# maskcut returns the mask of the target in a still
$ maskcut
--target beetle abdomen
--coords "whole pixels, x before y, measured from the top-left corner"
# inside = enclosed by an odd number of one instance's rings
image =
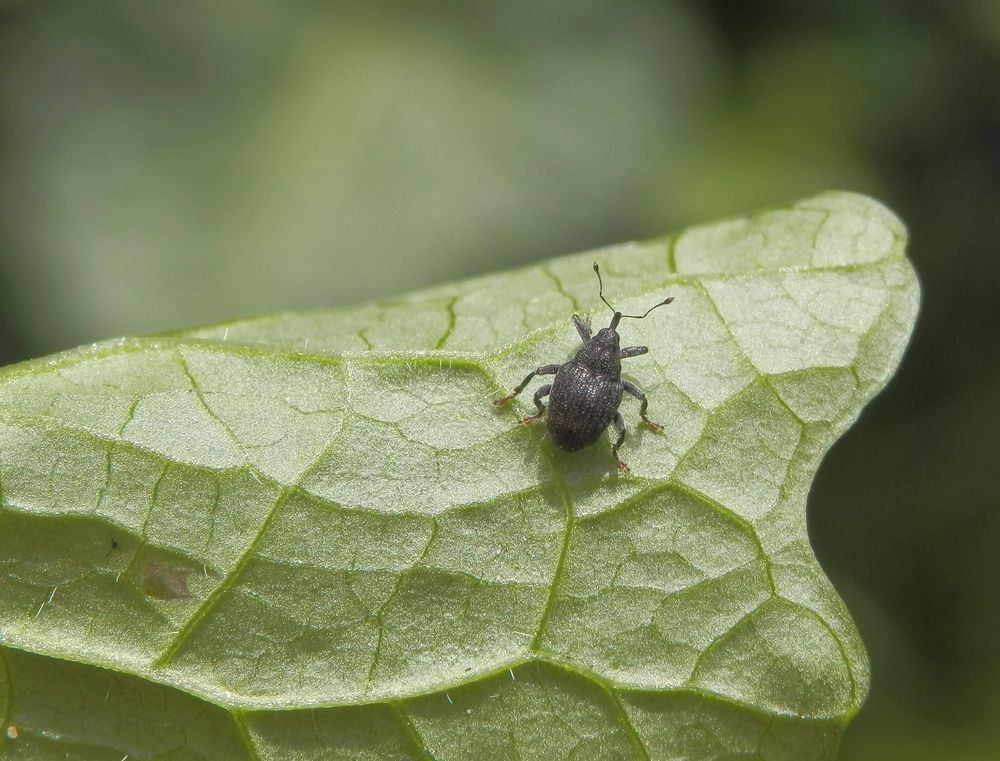
[[[573,361],[563,365],[557,373],[553,383],[546,418],[546,424],[552,438],[559,447],[567,451],[575,451],[591,445],[600,437],[612,420],[620,404],[623,392],[620,380],[593,371]]]

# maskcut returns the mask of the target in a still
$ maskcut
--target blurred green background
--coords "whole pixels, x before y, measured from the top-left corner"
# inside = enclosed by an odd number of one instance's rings
[[[303,0],[56,1],[0,0],[0,360],[10,362],[117,335],[159,331],[272,310],[338,306],[627,239],[641,238],[836,187],[866,192],[885,201],[907,221],[925,299],[916,335],[897,378],[824,462],[810,505],[811,532],[821,560],[855,615],[874,662],[872,696],[843,741],[844,761],[1000,759],[1000,477],[1000,307],[1000,0],[733,3],[600,0],[338,3]]]

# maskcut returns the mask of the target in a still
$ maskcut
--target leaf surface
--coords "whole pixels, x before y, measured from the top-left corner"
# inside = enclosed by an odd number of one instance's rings
[[[692,229],[669,239],[615,247],[413,294],[394,302],[315,314],[280,314],[166,335],[107,342],[9,368],[0,377],[0,714],[9,758],[168,759],[828,759],[868,690],[868,661],[852,620],[815,560],[806,534],[805,497],[821,457],[895,370],[913,324],[919,296],[899,221],[873,200],[829,192],[794,205]],[[620,327],[623,343],[649,346],[649,354],[625,361],[626,375],[645,389],[662,435],[640,428],[630,396],[621,405],[631,431],[621,452],[633,473],[617,475],[605,439],[576,454],[557,449],[540,426],[518,425],[519,412],[490,404],[537,366],[570,358],[580,341],[568,318],[575,310],[605,323],[590,263],[599,259],[611,303],[632,314],[670,294],[674,305]],[[532,385],[516,404],[529,412]]]

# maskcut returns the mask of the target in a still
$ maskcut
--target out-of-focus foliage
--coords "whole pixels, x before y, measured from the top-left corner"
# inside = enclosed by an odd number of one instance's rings
[[[358,301],[579,247],[581,243],[650,226],[642,214],[658,176],[648,168],[676,149],[702,108],[712,54],[691,14],[669,6],[621,11],[613,4],[477,3],[424,9],[292,3],[199,2],[179,4],[109,3],[100,15],[74,4],[26,10],[12,24],[1,69],[10,109],[3,215],[13,276],[32,285],[32,294],[16,288],[12,316],[31,340],[49,349],[105,336],[294,306],[316,307]]]
[[[645,237],[698,221],[808,195],[832,185],[867,192],[886,200],[911,226],[912,255],[925,286],[923,314],[898,379],[822,467],[810,504],[811,531],[820,557],[857,618],[873,663],[872,697],[844,739],[843,760],[996,758],[1000,671],[993,653],[1000,610],[994,588],[1000,573],[1000,491],[993,473],[1000,450],[1000,359],[994,335],[1000,320],[1000,14],[996,0],[884,0],[865,3],[580,2],[356,3],[286,2],[21,2],[0,3],[0,356],[8,361],[118,334],[143,332],[281,308],[336,306],[629,237]]]

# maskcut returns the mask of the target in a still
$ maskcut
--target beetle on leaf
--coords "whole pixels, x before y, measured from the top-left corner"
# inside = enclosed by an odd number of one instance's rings
[[[648,348],[644,346],[621,347],[617,328],[622,318],[643,319],[652,311],[673,301],[672,296],[650,307],[643,315],[624,315],[613,307],[603,295],[603,283],[598,265],[595,261],[593,268],[598,278],[600,299],[614,312],[610,324],[593,335],[587,322],[574,313],[572,320],[584,343],[569,363],[543,365],[533,371],[508,395],[493,402],[502,406],[519,394],[536,375],[555,375],[553,383],[540,386],[533,396],[538,412],[521,420],[526,425],[546,415],[547,428],[556,445],[567,451],[575,451],[593,444],[610,424],[619,433],[610,453],[620,471],[630,470],[617,454],[627,431],[619,408],[624,392],[629,393],[641,402],[640,415],[643,422],[654,432],[662,431],[662,426],[647,417],[648,400],[642,390],[635,384],[621,378],[621,359],[647,354]],[[549,400],[548,408],[541,402],[547,395]]]

